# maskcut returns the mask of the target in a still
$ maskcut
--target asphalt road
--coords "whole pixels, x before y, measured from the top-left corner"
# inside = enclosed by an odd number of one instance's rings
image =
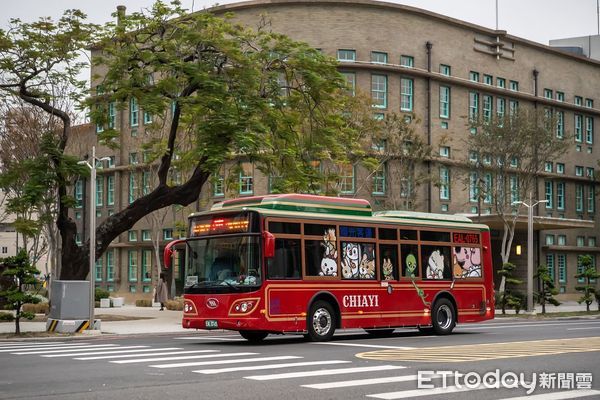
[[[97,337],[56,340],[0,341],[0,399],[161,399],[375,399],[415,398],[430,399],[494,399],[521,398],[530,390],[530,399],[564,399],[573,398],[600,399],[600,320],[577,319],[537,321],[517,320],[499,320],[457,327],[454,334],[444,337],[423,335],[414,330],[398,330],[391,336],[377,338],[357,330],[339,331],[331,343],[309,343],[300,336],[270,336],[260,345],[250,344],[235,333],[219,331],[172,335]],[[419,382],[429,387],[419,388]],[[460,374],[468,374],[468,381]]]

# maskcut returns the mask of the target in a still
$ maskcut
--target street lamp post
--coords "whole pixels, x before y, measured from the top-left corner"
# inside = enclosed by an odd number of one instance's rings
[[[89,236],[89,260],[90,292],[89,321],[88,330],[94,330],[94,316],[95,294],[94,274],[95,264],[96,236],[96,161],[102,161],[109,160],[109,157],[104,157],[97,160],[95,153],[95,146],[92,146],[91,164],[88,160],[77,162],[81,165],[87,165],[90,169],[91,173],[90,177],[89,226],[90,231]]]
[[[533,309],[533,238],[533,208],[537,205],[541,203],[547,203],[549,200],[539,200],[534,203],[533,202],[531,194],[530,193],[529,200],[529,204],[521,201],[513,202],[513,205],[522,204],[528,208],[528,248],[527,271],[527,311],[532,313]]]

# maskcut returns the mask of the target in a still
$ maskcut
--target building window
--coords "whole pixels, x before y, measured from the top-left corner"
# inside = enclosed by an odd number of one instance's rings
[[[103,266],[102,257],[99,258],[99,259],[95,261],[95,281],[97,282],[101,282],[103,279]]]
[[[106,255],[106,261],[107,267],[106,276],[106,280],[110,282],[114,281],[114,250],[110,249],[105,253]]]
[[[401,111],[413,111],[413,79],[403,78],[401,80],[401,108],[400,106]]]
[[[493,76],[486,74],[484,74],[483,77],[483,83],[487,85],[493,85]]]
[[[585,121],[586,123],[585,127],[586,133],[586,143],[589,144],[593,144],[594,132],[594,121],[593,117],[585,117]]]
[[[565,167],[564,163],[557,163],[556,166],[556,172],[559,174],[564,174],[565,168]]]
[[[129,177],[129,186],[128,199],[130,204],[134,202],[136,200],[137,196],[138,187],[137,186],[137,180],[135,174],[136,173],[130,172]]]
[[[133,96],[130,100],[130,125],[131,127],[135,127],[139,125],[139,107],[137,99]]]
[[[548,246],[554,245],[555,243],[555,236],[550,234],[547,234],[545,237],[545,244]]]
[[[545,162],[544,167],[544,171],[547,172],[553,172],[553,163],[551,162]]]
[[[75,207],[78,208],[82,208],[83,204],[83,181],[79,178],[75,183],[74,191],[75,203],[76,201]]]
[[[110,174],[112,175],[107,175],[107,205],[114,205],[114,192],[115,188],[114,186],[115,178],[114,174]]]
[[[575,130],[574,137],[575,141],[581,143],[583,140],[583,116],[578,114],[574,114],[574,120]]]
[[[75,211],[75,218],[76,220],[80,220],[82,217],[82,212],[80,211]]]
[[[163,229],[163,240],[172,240],[173,238],[173,229],[169,228],[165,228],[167,229]]]
[[[473,92],[469,92],[469,117],[470,121],[474,122],[478,120],[479,104],[479,93]]]
[[[150,282],[152,279],[151,262],[152,264],[152,250],[142,250],[142,281],[146,282]]]
[[[596,237],[588,237],[588,247],[596,247]]]
[[[545,181],[545,193],[546,205],[546,209],[552,209],[553,207],[553,182],[551,181]]]
[[[565,183],[563,182],[557,182],[556,186],[557,196],[557,210],[564,210],[565,208]]]
[[[479,73],[474,71],[470,71],[469,76],[469,80],[475,82],[479,82]]]
[[[451,74],[451,66],[443,64],[440,64],[440,74],[447,76],[450,76]]]
[[[245,162],[240,165],[239,180],[239,193],[244,195],[253,193],[253,167],[252,163]]]
[[[449,168],[445,166],[441,166],[439,171],[440,175],[440,200],[450,200],[450,172]]]
[[[382,164],[373,174],[373,189],[372,193],[375,195],[384,195],[386,191],[386,164]]]
[[[413,68],[414,66],[414,59],[412,56],[402,55],[401,54],[400,61],[400,65],[404,67]]]
[[[493,100],[492,96],[487,95],[483,95],[483,119],[485,123],[490,123],[492,114],[492,104]]]
[[[142,195],[146,195],[150,193],[151,189],[151,172],[149,171],[143,171],[142,174]]]
[[[544,89],[544,97],[547,99],[553,99],[553,91],[550,89]]]
[[[586,177],[587,177],[593,180],[595,175],[595,171],[594,168],[588,167],[586,169]]]
[[[506,80],[503,78],[497,77],[496,79],[498,89],[499,88],[506,88]]]
[[[145,125],[151,124],[153,121],[153,117],[151,113],[146,111],[144,111],[143,116],[143,121]]]
[[[115,166],[115,156],[109,156],[108,163],[107,161],[108,167],[109,168],[114,168]]]
[[[137,241],[138,239],[137,231],[135,230],[131,230],[129,231],[128,232],[128,240],[134,242],[132,241]]]
[[[519,89],[519,85],[518,81],[510,80],[509,83],[509,89],[513,91],[518,91]]]
[[[509,100],[509,114],[511,117],[515,115],[518,111],[519,107],[519,102],[516,100]]]
[[[556,114],[557,119],[556,126],[556,134],[557,138],[562,139],[564,138],[564,112],[562,111],[557,111]]]
[[[566,255],[564,254],[558,254],[557,258],[558,260],[559,279],[559,283],[566,283],[566,277],[567,279],[566,272]]]
[[[505,115],[505,108],[506,100],[503,98],[497,98],[497,102],[496,100],[497,106],[497,116],[500,121],[499,120],[499,125],[502,126],[502,121]]]
[[[448,146],[440,146],[440,151],[439,153],[441,157],[448,158],[450,157],[450,147]]]
[[[558,245],[563,246],[567,245],[566,244],[566,235],[558,235]]]
[[[450,118],[450,87],[444,86],[440,86],[440,95],[439,93],[440,99],[439,98],[440,103],[440,117],[443,118]]]
[[[548,272],[552,281],[553,283],[555,279],[555,271],[554,258],[554,254],[547,254],[546,257],[546,263],[548,270]]]
[[[353,194],[355,190],[354,172],[354,166],[351,164],[344,164],[340,166],[339,182],[340,192],[342,194]]]
[[[595,213],[595,187],[594,185],[590,185],[588,186],[587,199],[587,211],[590,215],[591,214]]]
[[[593,108],[593,99],[586,98],[585,103],[586,108]]]
[[[575,199],[576,211],[579,212],[583,212],[583,185],[581,184],[576,184],[575,187]]]
[[[138,263],[137,257],[138,255],[136,250],[132,250],[128,251],[128,280],[131,282],[136,282],[138,279]]]
[[[352,62],[356,61],[356,50],[340,49],[337,52],[337,57],[338,61],[341,61]]]
[[[216,176],[214,176],[213,181],[213,195],[216,197],[224,196],[224,176],[220,173]]]
[[[142,230],[142,241],[151,241],[152,239],[151,231],[149,230]]]
[[[583,98],[580,96],[575,96],[574,99],[574,104],[578,106],[582,106],[583,104]]]
[[[564,92],[556,91],[556,99],[557,101],[564,102],[565,96]]]
[[[580,166],[575,166],[575,175],[579,177],[582,177],[584,172],[584,167]]]
[[[380,108],[387,108],[387,75],[379,75],[373,74],[371,77],[371,87],[372,103],[373,107]]]
[[[116,125],[116,107],[115,102],[110,102],[108,105],[108,129],[115,129]]]
[[[101,206],[103,205],[104,191],[104,180],[102,176],[101,176],[96,179],[96,207]]]
[[[356,92],[356,77],[355,73],[349,72],[341,72],[341,73],[345,78],[348,89],[348,93],[353,96],[355,96]]]
[[[485,192],[484,203],[489,204],[493,203],[492,202],[492,194],[493,182],[493,178],[491,173],[485,173],[484,178]]]
[[[469,178],[469,201],[474,202],[478,202],[479,198],[479,177],[477,172],[471,172]]]
[[[371,62],[376,63],[387,64],[388,62],[388,54],[384,52],[377,52],[373,51],[372,53],[371,51]]]

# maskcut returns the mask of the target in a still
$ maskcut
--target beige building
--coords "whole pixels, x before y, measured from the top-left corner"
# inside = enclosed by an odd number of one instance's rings
[[[538,181],[538,198],[549,201],[535,208],[536,264],[547,263],[551,268],[557,285],[563,293],[574,294],[578,255],[591,254],[598,263],[600,230],[596,215],[595,177],[600,151],[594,131],[600,117],[600,62],[486,28],[416,8],[369,0],[341,1],[308,1],[262,0],[220,6],[214,9],[216,13],[233,12],[237,21],[255,28],[265,15],[273,30],[305,42],[340,61],[340,70],[356,90],[372,95],[375,114],[406,113],[414,116],[417,129],[440,156],[428,166],[437,182],[418,186],[413,206],[420,211],[471,214],[492,227],[495,247],[503,236],[490,204],[472,201],[472,187],[457,178],[455,172],[470,157],[463,140],[470,132],[463,118],[473,112],[481,114],[506,113],[518,105],[551,109],[559,121],[558,133],[573,137],[566,153],[559,159],[546,161],[545,171]],[[217,180],[217,185],[204,188],[197,204],[187,210],[167,211],[162,223],[140,220],[130,232],[122,234],[97,263],[96,276],[98,285],[132,298],[151,293],[156,263],[151,238],[158,233],[161,246],[177,236],[176,221],[185,222],[186,212],[205,208],[225,197],[225,191]],[[146,115],[135,104],[122,110],[112,109],[114,123],[122,131],[120,148],[117,152],[98,147],[98,155],[112,157],[99,173],[97,217],[99,222],[126,205],[141,185],[131,175],[143,173],[136,165],[142,161],[137,139],[144,131]],[[340,195],[366,198],[377,208],[383,207],[393,199],[402,198],[405,190],[397,181],[397,172],[391,162],[381,173],[368,179],[360,167],[347,171]],[[269,180],[250,164],[245,164],[234,196],[262,195],[269,192]],[[518,225],[511,260],[517,264],[521,275],[525,275],[527,226],[525,215]],[[87,187],[84,180],[75,186],[76,197],[80,203],[73,216],[85,232]],[[79,155],[88,154],[95,139],[91,126],[86,137],[77,137],[70,150]],[[175,270],[176,291],[181,291],[181,272]]]

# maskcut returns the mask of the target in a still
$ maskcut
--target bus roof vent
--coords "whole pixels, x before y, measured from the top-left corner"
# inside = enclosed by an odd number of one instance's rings
[[[273,195],[246,197],[224,201],[213,206],[211,210],[248,207],[278,210],[284,211],[297,212],[338,214],[361,216],[372,216],[372,211],[370,203],[367,200],[335,197],[322,196],[299,194],[282,194],[280,195]]]
[[[399,218],[408,219],[423,220],[440,221],[451,222],[472,223],[472,220],[464,216],[459,215],[455,215],[441,214],[420,212],[404,211],[382,211],[373,213],[373,215],[378,217]]]

